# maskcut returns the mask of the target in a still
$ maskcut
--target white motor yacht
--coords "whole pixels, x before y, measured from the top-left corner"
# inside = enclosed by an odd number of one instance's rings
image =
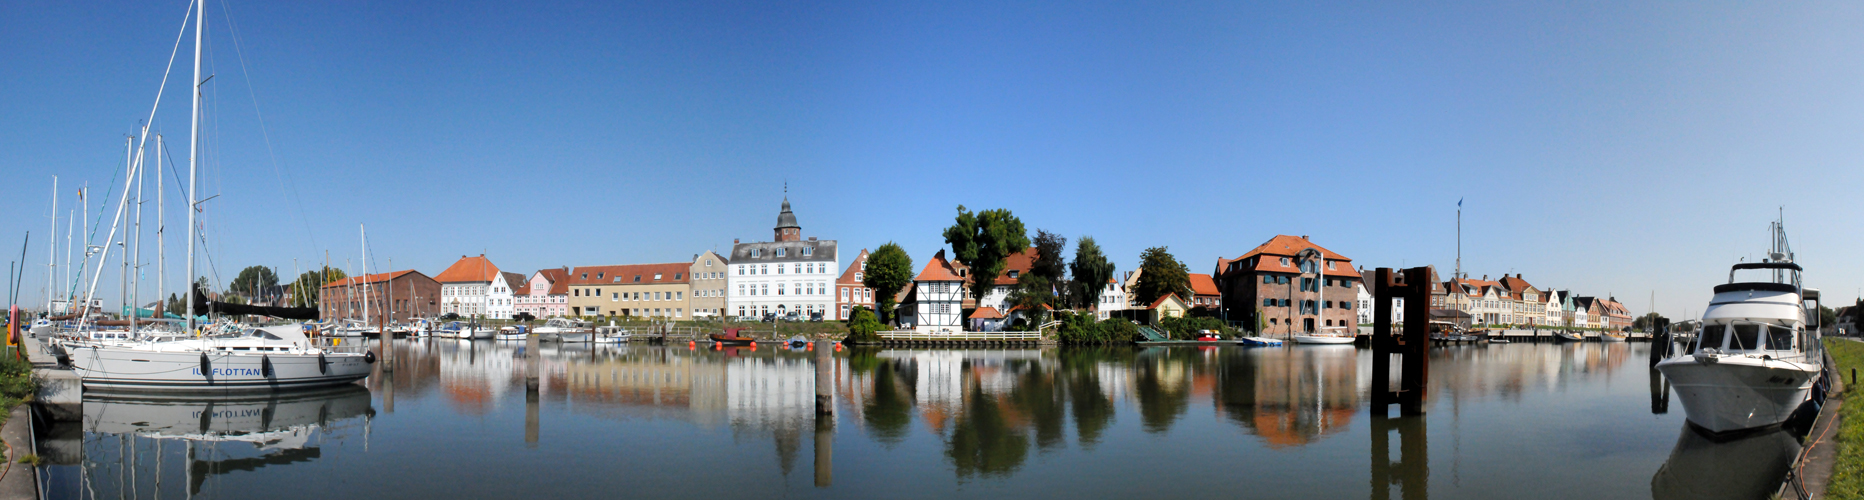
[[[366,377],[374,360],[373,354],[336,352],[316,347],[304,336],[300,324],[239,329],[190,339],[133,343],[72,341],[64,344],[74,369],[87,389],[110,391],[201,391],[206,390],[261,391],[346,384]]]
[[[604,327],[598,327],[592,338],[592,342],[599,343],[619,344],[629,342],[632,336],[631,332],[624,328],[611,325]]]
[[[438,337],[474,340],[475,339],[493,339],[496,333],[495,329],[482,325],[475,325],[453,320],[435,329],[433,335]]]
[[[1728,283],[1714,287],[1714,296],[1701,319],[1702,327],[1690,352],[1661,362],[1655,367],[1669,379],[1685,409],[1688,422],[1712,432],[1725,432],[1781,424],[1805,402],[1823,367],[1823,354],[1816,326],[1806,323],[1817,314],[1808,312],[1807,300],[1815,312],[1820,293],[1800,285],[1801,267],[1791,261],[1791,253],[1783,248],[1784,236],[1777,233],[1775,250],[1766,262],[1735,264]]]

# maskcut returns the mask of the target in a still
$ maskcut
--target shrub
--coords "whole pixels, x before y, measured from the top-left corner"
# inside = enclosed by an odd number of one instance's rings
[[[851,342],[874,342],[879,340],[876,332],[883,330],[884,326],[878,320],[873,311],[861,306],[856,306],[851,310],[848,322],[848,335],[845,340]]]

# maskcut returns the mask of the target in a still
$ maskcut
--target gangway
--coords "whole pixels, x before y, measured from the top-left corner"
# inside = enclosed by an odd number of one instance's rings
[[[1138,327],[1141,334],[1145,336],[1147,341],[1167,341],[1172,340],[1151,327],[1142,325]]]

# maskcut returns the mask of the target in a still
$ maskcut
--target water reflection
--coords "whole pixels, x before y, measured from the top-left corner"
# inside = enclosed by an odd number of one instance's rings
[[[1767,431],[1725,440],[1712,439],[1686,424],[1683,428],[1669,457],[1651,480],[1652,497],[1658,500],[1681,499],[1766,499],[1777,490],[1789,466],[1801,450],[1801,443],[1789,432],[1777,427]]]
[[[60,482],[76,480],[77,485],[93,490],[96,484],[113,483],[121,497],[136,498],[143,492],[158,497],[166,491],[185,486],[161,480],[178,469],[185,478],[186,495],[200,493],[205,483],[218,476],[318,460],[324,441],[354,438],[359,431],[366,433],[366,419],[373,414],[369,390],[353,385],[329,390],[276,396],[194,397],[85,397],[84,406],[82,456],[74,477],[59,477]]]
[[[966,350],[850,349],[835,353],[830,366],[836,413],[814,415],[815,363],[811,352],[766,347],[713,350],[675,346],[541,345],[531,354],[523,344],[433,339],[398,343],[395,367],[342,394],[279,400],[260,429],[274,429],[315,405],[329,409],[334,428],[368,414],[371,394],[382,402],[375,438],[414,448],[400,453],[451,459],[396,462],[419,485],[466,467],[517,474],[485,482],[523,486],[523,490],[467,491],[468,496],[550,495],[576,497],[615,491],[637,492],[639,496],[781,497],[793,485],[861,496],[885,496],[895,486],[965,494],[965,484],[1011,487],[1004,496],[1150,494],[1154,496],[1207,496],[1239,486],[1222,474],[1179,475],[1170,464],[1151,474],[1188,489],[1127,491],[1116,481],[1138,460],[1171,460],[1208,465],[1249,464],[1252,496],[1395,497],[1582,497],[1642,490],[1671,444],[1668,433],[1682,418],[1667,413],[1667,386],[1659,377],[1640,380],[1624,370],[1643,365],[1642,344],[1594,344],[1455,346],[1433,349],[1424,416],[1388,418],[1368,409],[1371,353],[1348,346],[998,349]],[[152,439],[130,423],[161,420],[140,417],[84,428],[83,477],[113,477],[146,461],[186,455],[179,447],[162,452],[146,442],[114,453],[102,444]],[[215,490],[212,478],[243,470],[262,478],[289,463],[372,469],[388,457],[349,453],[338,461],[317,452],[229,455],[223,442],[213,453],[193,455],[207,471],[193,488]],[[620,471],[655,471],[652,482],[637,474],[599,475],[566,482],[544,480],[561,461],[610,464]],[[1576,470],[1587,473],[1558,480],[1565,488],[1523,494],[1515,485]],[[1022,483],[1059,475],[1086,479],[1022,489]],[[409,491],[419,497],[460,492],[429,484]],[[250,483],[220,485],[226,495],[247,496]],[[1701,447],[1678,441],[1671,463]],[[704,473],[728,462],[734,472],[725,478]],[[256,403],[194,402],[219,408]],[[380,433],[385,422],[397,423],[395,434]],[[532,390],[525,379],[534,365],[537,378]]]

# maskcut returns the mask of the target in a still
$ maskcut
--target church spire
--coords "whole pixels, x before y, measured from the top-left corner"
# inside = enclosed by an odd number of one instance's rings
[[[785,187],[785,194],[778,219],[778,223],[774,229],[775,241],[800,241],[800,227],[797,223],[789,202],[787,198],[787,181]]]

